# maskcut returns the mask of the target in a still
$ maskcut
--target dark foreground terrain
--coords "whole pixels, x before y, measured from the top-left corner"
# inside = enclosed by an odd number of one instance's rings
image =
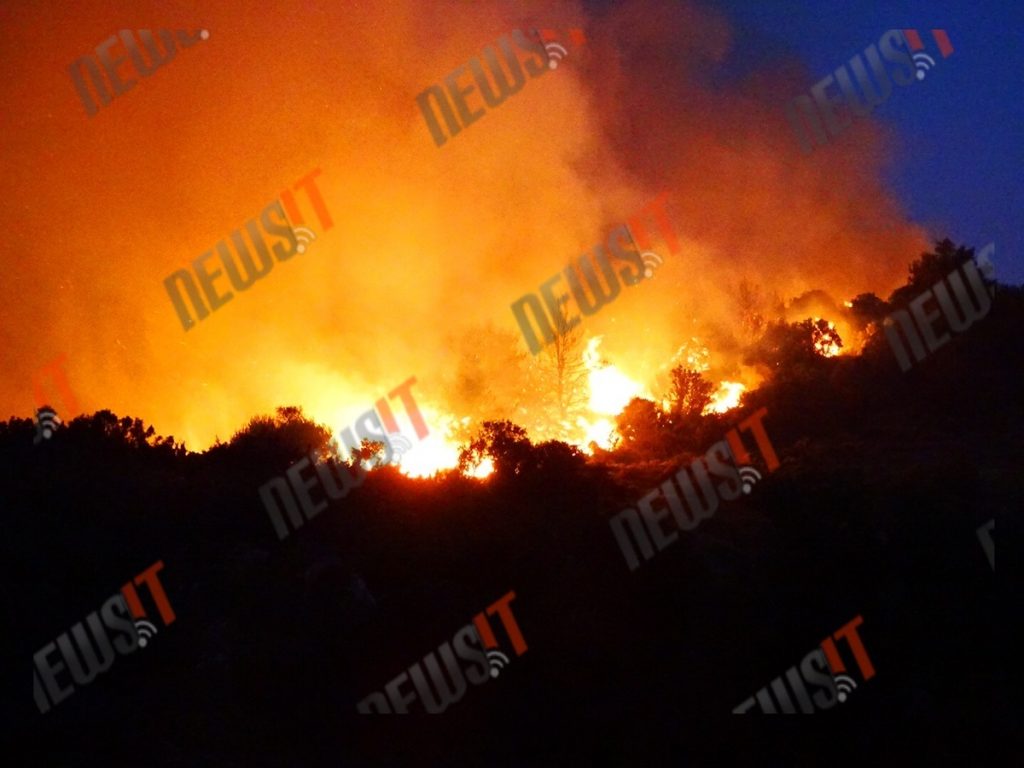
[[[729,713],[854,619],[876,674],[863,680],[845,645],[841,649],[857,685],[846,702],[822,712],[846,719],[822,755],[862,746],[877,756],[871,764],[894,764],[895,744],[932,723],[925,745],[977,757],[966,764],[998,764],[979,734],[1017,721],[998,692],[1013,669],[996,633],[1010,602],[996,602],[996,578],[976,531],[991,519],[1015,538],[1023,489],[1022,291],[999,285],[988,316],[904,374],[881,333],[859,355],[786,361],[783,371],[732,412],[705,419],[683,438],[653,435],[649,457],[628,449],[587,459],[566,447],[530,444],[505,424],[487,446],[499,469],[487,483],[453,475],[414,481],[387,467],[372,471],[363,485],[280,542],[259,502],[258,487],[325,442],[326,434],[293,411],[281,411],[266,435],[250,430],[203,454],[193,454],[105,411],[77,419],[38,446],[30,419],[0,425],[3,534],[7,754],[23,755],[7,765],[98,766],[574,765],[740,764],[756,760],[749,724]],[[782,466],[631,573],[607,521],[760,407]],[[150,601],[146,613],[159,630],[144,649],[118,657],[108,670],[42,715],[30,690],[32,655],[102,606],[127,581],[161,560],[159,578],[176,617],[166,627]],[[500,637],[510,662],[497,679],[473,685],[438,718],[358,716],[356,704],[446,642],[509,590],[516,594],[510,605],[529,650],[517,657]],[[924,274],[888,310],[932,283]]]

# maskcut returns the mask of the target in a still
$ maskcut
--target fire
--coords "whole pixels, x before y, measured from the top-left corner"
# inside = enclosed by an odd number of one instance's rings
[[[530,439],[536,443],[551,439],[563,441],[591,455],[596,448],[612,450],[620,439],[614,420],[635,397],[653,399],[651,389],[600,355],[601,335],[588,340],[580,355],[586,374],[582,379],[581,407],[563,419],[531,427]],[[425,402],[421,397],[416,401],[430,432],[420,440],[406,414],[399,407],[394,410],[403,440],[396,440],[392,462],[403,475],[422,479],[458,467],[462,436],[471,425],[469,418],[460,418],[435,402]],[[326,375],[314,376],[314,371],[304,370],[305,380],[317,383],[314,392],[307,396],[306,412],[318,422],[331,425],[337,430],[354,423],[359,414],[348,408],[338,407],[338,392],[348,395],[341,400],[371,404],[374,400],[337,377]],[[723,413],[738,406],[742,395],[748,388],[757,386],[757,379],[745,370],[742,375],[743,381],[722,381],[703,413]],[[683,346],[671,362],[682,361],[705,372],[710,369],[710,351],[694,337],[691,344]],[[465,472],[469,477],[485,478],[494,473],[493,461],[488,458]],[[665,389],[667,376],[662,370],[659,388]],[[521,415],[528,420],[529,412],[524,406],[519,408]],[[667,408],[667,402],[660,402],[660,408]]]
[[[712,402],[705,408],[703,414],[716,413],[723,413],[738,406],[742,395],[746,388],[743,383],[728,381],[722,381],[719,388],[712,398]]]
[[[612,416],[619,414],[632,399],[643,395],[644,387],[629,377],[615,366],[600,360],[597,350],[602,338],[598,336],[591,339],[583,356],[589,372],[590,397],[589,404],[591,410],[597,414]]]
[[[587,453],[591,453],[590,444],[595,443],[602,449],[609,450],[613,447],[618,435],[617,431],[612,421],[606,418],[599,419],[594,422],[589,422],[581,417],[578,422],[585,432],[584,444],[576,446]]]
[[[480,479],[486,478],[494,472],[494,465],[491,458],[487,457],[482,460],[479,465],[478,465],[468,473],[471,476]]]
[[[431,432],[422,441],[414,443],[411,449],[396,458],[397,466],[402,473],[410,477],[429,477],[440,471],[457,466],[458,462],[459,446],[439,433]]]
[[[842,353],[842,348],[839,344],[822,339],[815,343],[815,350],[824,357],[834,357]],[[826,322],[830,331],[838,334],[837,328],[835,323],[831,321]],[[814,318],[815,322],[822,318]]]
[[[441,413],[429,404],[422,404],[421,408],[424,418],[431,428],[430,434],[418,442],[413,435],[410,439],[412,447],[395,459],[400,472],[410,477],[429,477],[441,471],[452,469],[457,467],[461,445],[451,437],[457,424],[456,418]],[[466,473],[472,477],[483,479],[493,473],[494,467],[491,458],[486,458]]]

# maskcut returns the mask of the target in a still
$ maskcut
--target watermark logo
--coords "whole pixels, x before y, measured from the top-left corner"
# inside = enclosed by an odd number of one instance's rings
[[[386,439],[397,459],[412,449],[413,445],[411,441],[399,432],[387,434]]]
[[[468,689],[467,682],[477,685],[497,678],[508,663],[508,657],[501,649],[493,628],[487,617],[497,615],[516,656],[522,655],[529,649],[509,604],[515,599],[515,591],[511,591],[473,618],[471,623],[461,628],[450,641],[443,643],[437,650],[437,655],[432,652],[387,683],[382,691],[373,692],[357,704],[357,711],[362,714],[408,714],[412,703],[418,699],[427,713],[438,714],[460,700]],[[442,672],[437,656],[441,657],[447,672],[447,678]],[[414,690],[403,689],[411,681]],[[471,662],[469,666],[461,665],[459,661]]]
[[[556,69],[561,60],[568,56],[569,52],[558,40],[558,34],[555,30],[545,29],[539,31],[533,30],[543,44],[548,56],[548,65],[550,69]],[[573,48],[585,45],[586,39],[583,30],[579,28],[571,28],[568,33]]]
[[[642,249],[650,249],[651,243],[645,223],[648,217],[654,220],[663,239],[673,255],[680,250],[678,238],[665,209],[668,192],[663,192],[626,225],[611,230],[606,246],[599,243],[593,249],[593,258],[585,254],[541,284],[537,293],[526,293],[510,305],[530,352],[536,355],[546,346],[581,323],[581,316],[568,317],[566,305],[570,302],[570,293],[556,293],[555,284],[564,278],[581,313],[586,316],[593,315],[617,297],[621,291],[620,279],[627,286],[634,286],[653,275],[652,255],[660,265],[662,259],[654,253],[642,253]],[[609,261],[609,251],[613,257],[632,266],[616,271]],[[584,286],[584,279],[589,288],[590,296]]]
[[[282,510],[282,505],[292,525],[296,530],[329,507],[326,499],[314,500],[310,492],[319,489],[331,500],[344,499],[353,488],[361,486],[368,472],[357,460],[351,468],[332,460],[322,461],[318,452],[314,451],[293,464],[286,473],[286,477],[275,477],[259,488],[259,495],[280,540],[291,535]],[[340,430],[342,441],[352,456],[365,440],[381,443],[385,449],[384,464],[392,463],[396,455],[393,445],[403,442],[411,448],[411,443],[401,432],[392,408],[385,398],[380,398],[373,407],[359,416],[354,424]],[[416,382],[416,377],[411,377],[388,394],[389,398],[399,397],[418,438],[422,441],[428,434],[427,425],[411,393],[411,388]],[[304,477],[303,473],[312,468],[316,476]],[[336,438],[333,444],[339,456],[342,452]]]
[[[656,269],[664,263],[664,260],[657,254],[651,251],[640,254],[645,267],[644,272],[645,277],[649,279],[653,277]]]
[[[544,45],[548,58],[548,65],[550,69],[556,69],[560,60],[567,56],[568,52],[561,44],[552,42]]]
[[[645,561],[654,557],[656,553],[678,540],[680,532],[665,533],[661,522],[671,514],[678,530],[691,531],[716,511],[721,500],[731,501],[753,489],[753,479],[749,471],[744,476],[736,465],[749,465],[752,460],[742,441],[738,430],[751,430],[769,472],[774,471],[780,463],[762,423],[768,409],[761,408],[728,433],[725,439],[713,445],[705,454],[652,490],[637,502],[636,507],[623,510],[609,520],[613,535],[631,571],[637,569],[641,563],[637,555],[637,546]],[[655,509],[654,504],[660,501],[667,503],[668,508]],[[712,476],[724,480],[714,486]],[[759,480],[761,474],[753,470]],[[627,523],[632,536],[627,533]]]
[[[44,714],[67,698],[76,690],[75,685],[85,686],[111,667],[117,655],[127,655],[148,644],[148,638],[140,634],[139,621],[147,615],[135,586],[147,586],[165,627],[177,618],[157,575],[164,565],[160,560],[122,587],[121,591],[108,599],[98,611],[93,611],[84,622],[78,623],[34,654],[33,694],[37,709]],[[72,682],[58,680],[58,675],[65,670],[70,671]],[[146,620],[152,630],[154,635],[157,627]],[[59,650],[59,659],[50,658]]]
[[[497,679],[501,670],[510,663],[508,658],[502,651],[490,650],[486,653],[490,664],[490,676]]]
[[[45,407],[37,410],[36,415],[36,424],[37,432],[33,440],[34,444],[38,444],[44,440],[49,440],[62,422],[56,412],[50,408]]]
[[[147,620],[143,619],[134,622],[139,640],[139,647],[144,648],[148,645],[149,639],[157,634],[157,629],[155,625]]]
[[[260,214],[246,222],[245,230],[254,249],[259,265],[254,264],[253,256],[240,229],[236,229],[230,236],[237,259],[232,254],[225,238],[214,246],[223,269],[210,267],[205,263],[214,256],[213,248],[192,261],[192,270],[179,269],[163,281],[178,317],[186,331],[231,300],[236,295],[223,286],[217,287],[214,282],[226,274],[235,290],[239,292],[247,290],[257,281],[267,276],[273,268],[275,260],[280,263],[306,251],[308,244],[316,238],[315,233],[304,227],[294,228],[294,224],[303,225],[304,221],[291,190],[285,190],[278,199],[267,204]],[[324,231],[332,228],[333,222],[314,180],[321,171],[318,167],[295,183],[294,190],[304,189]],[[195,314],[194,320],[181,292],[183,287]],[[269,247],[263,234],[280,239]],[[193,276],[193,271],[203,292],[201,296]]]
[[[492,109],[500,105],[510,96],[520,91],[525,84],[524,67],[532,80],[553,69],[549,54],[540,39],[531,39],[520,30],[516,30],[509,36],[502,36],[497,45],[503,54],[505,69],[501,64],[496,46],[487,47],[483,52],[493,84],[486,74],[480,57],[474,57],[466,65],[460,66],[445,78],[446,91],[439,85],[432,85],[417,96],[416,101],[436,146],[439,147],[484,116],[486,109],[478,101],[475,110],[467,101],[476,89],[488,108]],[[533,56],[522,61],[517,56],[514,47]],[[460,83],[460,79],[466,74],[467,66],[472,74],[472,82]],[[448,131],[447,136],[439,121],[435,109],[440,111]],[[459,118],[453,110],[453,102]]]
[[[738,467],[738,473],[741,480],[743,493],[749,495],[752,491],[755,484],[762,479],[761,473],[751,466]]]
[[[649,279],[653,277],[656,270],[664,263],[664,259],[659,255],[653,251],[645,251],[641,253],[641,260],[644,266],[644,274],[645,278]],[[641,250],[633,237],[631,230],[627,227],[627,233],[634,246],[634,251],[640,252]]]
[[[296,237],[298,244],[296,249],[298,254],[303,254],[307,251],[308,244],[316,240],[316,233],[305,227],[292,227],[293,231]]]
[[[952,335],[944,330],[936,334],[935,321],[944,317],[950,332],[961,333],[988,314],[995,288],[986,286],[978,265],[991,276],[993,270],[989,256],[996,248],[991,242],[982,252],[977,264],[971,259],[910,302],[909,310],[901,309],[886,317],[883,323],[884,332],[902,370],[907,371],[917,362],[952,340]],[[927,310],[924,305],[933,299],[937,301],[939,309]],[[904,341],[909,345],[915,360],[910,359]],[[964,281],[964,275],[972,289],[969,293]],[[954,304],[950,289],[957,300]],[[900,328],[903,332],[903,339],[900,338]]]
[[[852,677],[845,675],[836,675],[834,677],[838,700],[841,704],[846,702],[850,693],[857,688],[856,682]]]
[[[920,81],[935,60],[925,54],[920,58],[912,53],[924,48],[915,30],[900,30],[892,29],[883,34],[877,45],[873,43],[865,49],[863,58],[859,53],[814,85],[808,94],[799,95],[786,106],[786,116],[795,132],[803,154],[808,154],[817,146],[821,146],[839,135],[853,123],[853,118],[864,118],[888,99],[893,90],[892,83],[905,87]],[[944,57],[954,51],[944,30],[933,30],[933,35]],[[865,58],[874,77],[869,76]],[[882,59],[894,67],[887,68]]]
[[[111,52],[111,48],[120,42],[132,61],[136,73],[142,77],[148,77],[176,56],[176,42],[184,48],[191,48],[195,43],[209,38],[209,32],[204,29],[193,35],[183,30],[178,30],[173,33],[165,29],[159,30],[159,44],[150,29],[136,30],[121,29],[118,35],[112,35],[95,48],[95,55],[87,54],[71,64],[69,71],[73,84],[86,110],[87,115],[91,117],[99,111],[94,94],[99,100],[101,106],[109,105],[113,97],[121,95],[132,89],[138,82],[135,78],[121,79],[127,75],[118,71],[129,60],[123,53]],[[148,62],[140,50],[136,37],[141,41],[148,55]],[[85,77],[87,71],[93,90],[86,85]],[[98,64],[102,64],[106,79],[101,75]]]
[[[843,674],[847,669],[835,645],[835,640],[847,640],[864,682],[875,676],[875,670],[856,628],[863,623],[863,618],[858,616],[826,639],[797,665],[790,667],[784,674],[777,677],[733,710],[733,714],[747,714],[755,705],[762,714],[796,714],[793,697],[803,714],[830,709],[838,702],[845,703],[857,684],[851,676]]]
[[[980,527],[977,531],[977,535],[981,545],[990,563],[991,568],[994,572],[995,566],[995,550],[994,535],[995,521],[994,519]]]
[[[927,54],[921,53],[913,54],[913,59],[917,70],[916,75],[917,79],[921,80],[925,79],[928,70],[936,65],[933,58]]]
[[[919,81],[924,79],[928,71],[935,66],[935,60],[930,55],[921,52],[925,47],[916,29],[903,29],[902,33],[910,51],[914,52],[912,57],[917,70],[916,76]],[[953,53],[954,49],[945,30],[939,29],[932,29],[932,36],[944,59]]]

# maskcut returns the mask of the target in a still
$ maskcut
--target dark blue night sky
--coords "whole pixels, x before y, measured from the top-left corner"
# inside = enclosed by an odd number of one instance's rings
[[[938,235],[978,248],[995,241],[997,278],[1004,283],[1024,284],[1024,239],[1019,224],[1024,202],[1021,179],[1024,166],[1024,119],[1020,82],[1024,66],[1022,40],[1024,2],[1013,0],[997,2],[872,2],[868,0],[722,0],[708,3],[731,18],[737,35],[733,58],[727,65],[740,71],[787,52],[800,57],[812,74],[807,88],[877,40],[888,29],[917,29],[937,64],[924,80],[906,89],[897,89],[871,116],[896,130],[899,148],[885,177],[911,218]],[[929,30],[945,29],[955,52],[943,60],[937,52]],[[607,7],[611,3],[593,2],[591,8]]]

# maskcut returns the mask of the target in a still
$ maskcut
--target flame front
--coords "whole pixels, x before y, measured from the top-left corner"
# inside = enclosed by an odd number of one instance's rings
[[[589,342],[583,356],[589,372],[589,385],[590,391],[589,404],[590,410],[597,414],[612,416],[618,415],[633,398],[643,396],[644,387],[629,377],[615,366],[601,360],[597,350],[602,337],[596,336]]]
[[[746,388],[741,382],[722,381],[718,391],[712,396],[712,401],[703,412],[704,414],[715,413],[723,413],[738,406],[742,395]]]

